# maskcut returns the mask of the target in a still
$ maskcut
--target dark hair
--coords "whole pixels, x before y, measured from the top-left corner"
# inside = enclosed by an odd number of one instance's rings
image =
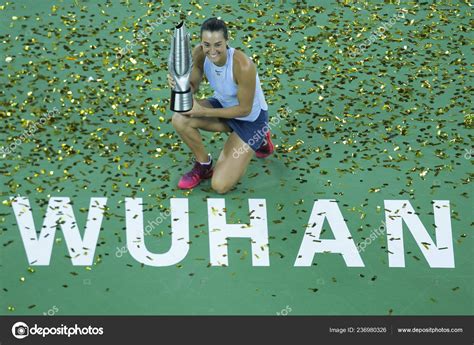
[[[215,17],[208,19],[204,21],[201,27],[201,39],[203,31],[209,31],[213,32],[218,31],[222,31],[224,36],[225,40],[228,40],[228,31],[225,22]]]

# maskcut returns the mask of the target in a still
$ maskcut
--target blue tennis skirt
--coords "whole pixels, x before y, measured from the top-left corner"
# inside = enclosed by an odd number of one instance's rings
[[[259,149],[263,142],[269,129],[268,122],[268,111],[262,109],[259,115],[256,120],[252,122],[248,121],[244,121],[233,118],[220,118],[254,151],[256,151]],[[209,101],[213,108],[223,108],[222,104],[215,98],[212,97],[207,99]]]

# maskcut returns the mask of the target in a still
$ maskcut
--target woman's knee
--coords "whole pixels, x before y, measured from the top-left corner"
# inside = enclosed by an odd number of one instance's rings
[[[222,181],[222,179],[219,179],[214,176],[216,176],[215,174],[212,178],[211,182],[211,186],[213,190],[219,194],[224,194],[231,190],[233,186],[233,185],[226,182],[227,181]]]
[[[174,112],[172,118],[172,124],[175,129],[179,130],[189,126],[189,123],[191,119],[187,116]]]

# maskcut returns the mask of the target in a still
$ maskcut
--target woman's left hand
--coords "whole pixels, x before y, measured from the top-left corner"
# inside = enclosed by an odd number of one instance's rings
[[[190,111],[181,113],[179,114],[191,117],[201,117],[205,116],[205,112],[206,108],[201,106],[197,100],[193,96],[193,107]]]

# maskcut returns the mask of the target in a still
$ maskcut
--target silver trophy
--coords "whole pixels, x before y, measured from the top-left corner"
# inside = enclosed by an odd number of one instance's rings
[[[189,34],[186,31],[184,23],[183,21],[174,28],[174,34],[172,38],[171,47],[168,63],[169,72],[175,82],[175,86],[171,92],[171,110],[177,112],[186,112],[191,110],[193,106],[193,99],[189,80],[193,65]]]

